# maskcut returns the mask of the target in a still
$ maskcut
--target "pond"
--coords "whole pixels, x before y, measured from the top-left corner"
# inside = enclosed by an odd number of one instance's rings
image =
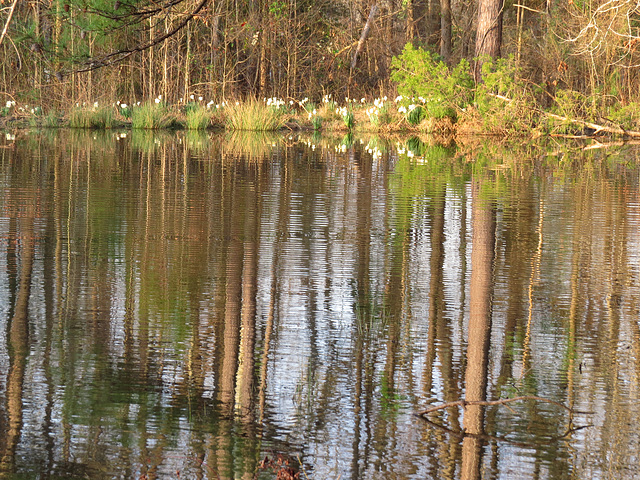
[[[27,130],[1,136],[0,145],[0,474],[1,478],[248,479],[480,479],[639,478],[640,236],[639,150],[635,146],[548,139],[537,144],[513,146],[475,138],[446,147],[425,139],[286,136]]]

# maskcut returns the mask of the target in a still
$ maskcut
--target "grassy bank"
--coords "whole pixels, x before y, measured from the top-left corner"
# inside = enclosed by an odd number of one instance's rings
[[[399,94],[392,97],[335,99],[329,94],[318,100],[267,98],[260,100],[230,101],[191,97],[188,102],[168,103],[161,97],[133,103],[120,100],[101,105],[96,102],[77,103],[67,111],[47,110],[47,106],[30,106],[9,100],[0,111],[0,127],[64,127],[94,129],[126,128],[151,130],[162,129],[249,131],[306,130],[318,132],[437,134],[449,136],[475,134],[509,136],[576,135],[605,134],[615,136],[639,136],[640,105],[634,103],[622,104],[607,97],[589,98],[572,90],[558,88],[552,94],[543,88],[523,79],[513,59],[488,60],[483,64],[482,83],[476,84],[473,80],[469,63],[463,61],[452,67],[447,66],[434,54],[408,46],[402,54],[394,59],[394,76]]]

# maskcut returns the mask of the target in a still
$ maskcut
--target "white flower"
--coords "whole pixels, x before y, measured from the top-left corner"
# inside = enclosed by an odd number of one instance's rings
[[[190,97],[191,100],[194,100],[195,97],[194,94],[191,94]]]
[[[124,109],[128,108],[127,107],[127,104],[123,103],[119,105],[121,106],[120,107]]]
[[[200,95],[198,98],[199,101],[202,101],[203,99],[202,95],[201,97]]]

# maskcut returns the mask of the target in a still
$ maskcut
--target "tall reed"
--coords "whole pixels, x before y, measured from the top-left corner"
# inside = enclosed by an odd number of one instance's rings
[[[132,129],[160,129],[173,127],[177,124],[177,120],[175,116],[168,111],[162,103],[154,103],[148,102],[133,109],[131,121],[132,121]]]
[[[104,129],[113,128],[115,124],[114,118],[113,109],[109,107],[95,107],[91,108],[83,107],[75,107],[70,110],[68,119],[69,127],[74,128],[97,129]]]
[[[285,117],[280,109],[269,106],[255,100],[251,100],[244,103],[240,103],[226,107],[226,115],[227,113],[226,125],[227,129],[232,130],[263,131],[272,131],[277,130],[283,126],[285,122]]]

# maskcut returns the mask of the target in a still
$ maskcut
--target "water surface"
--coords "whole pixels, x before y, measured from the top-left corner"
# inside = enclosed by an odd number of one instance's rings
[[[516,147],[485,144],[442,147],[417,139],[397,141],[318,138],[56,131],[26,131],[1,139],[0,158],[0,475],[6,478],[275,478],[281,461],[314,479],[638,478],[640,342],[640,213],[638,151],[632,145],[592,149],[588,144],[564,143]],[[461,405],[461,401],[493,401],[519,397],[538,397],[499,405]],[[415,414],[448,402],[459,403],[420,417]]]

